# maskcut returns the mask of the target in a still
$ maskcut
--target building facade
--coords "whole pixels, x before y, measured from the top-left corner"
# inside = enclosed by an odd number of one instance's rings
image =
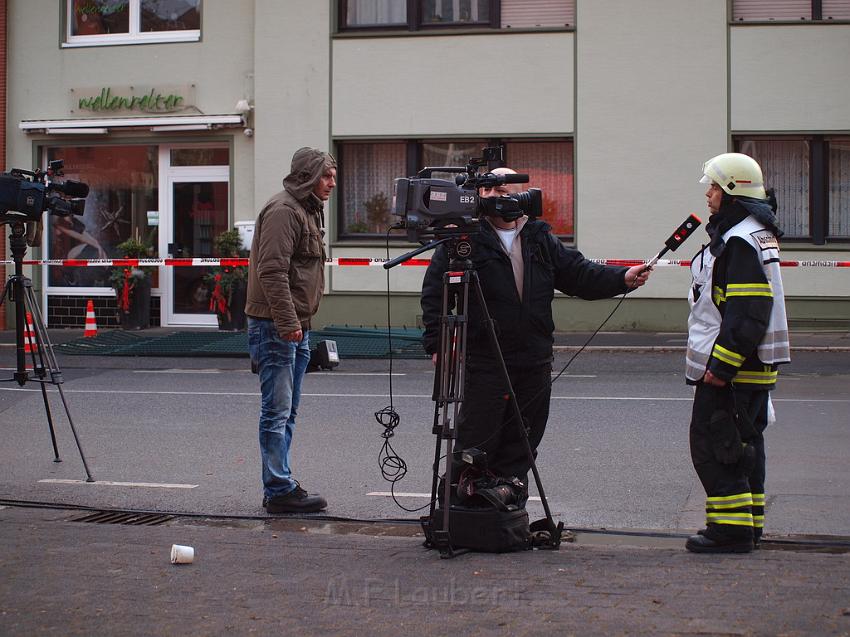
[[[508,165],[531,176],[529,185],[544,189],[544,217],[565,242],[598,259],[646,259],[656,254],[671,231],[692,211],[705,218],[704,186],[698,184],[703,160],[730,149],[754,155],[779,195],[784,259],[827,263],[850,257],[850,0],[338,0],[240,0],[234,3],[205,0],[7,0],[7,167],[46,167],[49,160],[64,159],[66,176],[91,184],[83,217],[47,216],[43,244],[27,258],[84,260],[114,257],[125,239],[142,241],[151,257],[215,257],[212,240],[223,229],[248,228],[265,201],[279,189],[294,150],[304,145],[330,149],[339,159],[339,185],[325,213],[329,257],[395,257],[415,247],[399,231],[389,232],[393,179],[429,166],[461,166],[489,145],[503,145]],[[422,267],[379,268],[330,265],[318,323],[385,324],[388,286],[392,324],[416,325]],[[850,270],[826,266],[787,268],[783,272],[792,326],[850,326]],[[44,302],[49,325],[82,325],[87,298],[104,308],[115,306],[108,267],[34,266],[27,269]],[[664,267],[609,320],[608,329],[683,330],[686,313],[687,267]],[[152,324],[214,326],[204,268],[160,266],[153,279]],[[555,312],[558,329],[592,329],[607,315],[611,305],[557,298]],[[699,248],[695,239],[674,256],[686,260]]]

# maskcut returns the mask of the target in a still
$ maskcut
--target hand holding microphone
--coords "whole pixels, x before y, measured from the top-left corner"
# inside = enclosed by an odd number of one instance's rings
[[[644,285],[648,279],[653,267],[641,264],[643,265],[632,266],[625,272],[625,284],[631,289],[635,289]]]

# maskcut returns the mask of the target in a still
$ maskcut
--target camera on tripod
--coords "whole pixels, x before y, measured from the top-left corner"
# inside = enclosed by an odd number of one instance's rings
[[[0,223],[38,223],[45,211],[59,216],[84,215],[85,199],[89,192],[89,187],[86,183],[70,180],[60,182],[52,181],[57,176],[61,176],[64,165],[64,160],[55,160],[50,162],[47,171],[38,170],[32,171],[20,169],[13,169],[8,172],[0,173]]]
[[[392,213],[402,219],[395,227],[406,229],[409,240],[415,242],[424,238],[429,239],[476,232],[482,216],[497,216],[507,221],[513,221],[524,215],[534,218],[542,216],[542,190],[532,187],[528,191],[497,197],[481,198],[478,193],[479,188],[490,188],[507,184],[528,183],[528,174],[495,174],[491,172],[479,173],[481,167],[503,161],[503,147],[487,147],[482,150],[482,158],[471,158],[466,167],[425,167],[415,177],[395,178]],[[432,178],[433,173],[457,173],[454,180]]]

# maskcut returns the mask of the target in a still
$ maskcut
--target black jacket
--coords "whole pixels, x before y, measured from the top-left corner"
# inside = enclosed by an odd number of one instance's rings
[[[530,367],[551,362],[554,326],[551,306],[555,290],[588,300],[612,297],[628,291],[623,278],[627,268],[600,265],[587,260],[578,250],[565,247],[551,232],[551,227],[541,220],[526,222],[520,233],[524,266],[523,299],[519,298],[510,261],[490,223],[481,223],[481,233],[472,236],[473,248],[472,262],[479,278],[487,308],[496,325],[496,332],[505,362],[511,367]],[[435,251],[424,278],[421,301],[425,328],[424,346],[429,355],[439,350],[439,329],[442,301],[443,273],[448,269],[448,255],[444,245]],[[489,359],[493,357],[481,310],[470,289],[468,337],[468,360]]]
[[[757,349],[768,327],[773,303],[772,297],[745,295],[728,295],[729,285],[747,286],[768,283],[760,257],[748,242],[738,237],[733,237],[727,242],[723,242],[722,237],[727,231],[748,217],[752,212],[737,201],[724,201],[718,214],[712,215],[706,229],[713,240],[694,257],[693,262],[700,262],[702,253],[707,247],[715,257],[712,275],[712,290],[702,290],[698,292],[712,294],[722,318],[716,344],[745,357],[745,362],[740,366],[740,371],[763,371],[767,369],[777,369],[775,365],[767,366],[759,360]],[[738,373],[739,368],[712,356],[709,361],[708,370],[722,380],[729,381]],[[782,234],[775,225],[775,220],[764,212],[759,221],[766,224],[775,233]],[[759,384],[756,389],[773,389],[773,385]]]

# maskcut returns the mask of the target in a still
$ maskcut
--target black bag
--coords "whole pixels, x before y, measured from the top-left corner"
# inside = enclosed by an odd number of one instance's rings
[[[464,548],[478,551],[499,553],[532,549],[528,512],[522,508],[507,511],[499,510],[491,507],[473,508],[453,506],[449,510],[449,535],[452,548]],[[444,509],[436,508],[432,517],[422,517],[422,524],[426,537],[426,546],[432,547],[436,545],[433,539],[433,532],[442,530]]]

